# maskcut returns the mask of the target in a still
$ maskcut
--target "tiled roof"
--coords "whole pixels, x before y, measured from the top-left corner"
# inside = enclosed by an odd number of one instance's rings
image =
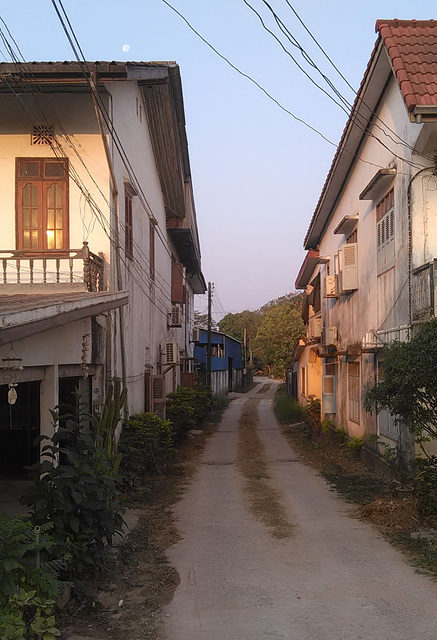
[[[354,116],[360,105],[375,59],[379,56],[381,41],[385,46],[402,92],[408,111],[412,112],[417,105],[437,105],[437,20],[422,21],[416,20],[396,20],[377,20],[375,28],[378,36],[351,111],[321,193],[304,240],[304,248],[309,249],[314,249],[314,240],[312,236],[314,225],[320,213],[324,198],[329,188],[330,182],[343,151],[347,144],[347,139],[354,122]]]
[[[412,112],[417,105],[437,105],[437,20],[377,20],[376,25],[376,31],[379,32],[390,57],[396,77],[399,83],[408,111]]]

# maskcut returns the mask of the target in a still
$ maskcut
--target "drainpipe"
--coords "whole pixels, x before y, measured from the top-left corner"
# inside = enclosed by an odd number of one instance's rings
[[[119,196],[113,164],[107,139],[105,134],[100,111],[95,95],[97,89],[95,79],[95,74],[91,74],[90,80],[92,85],[92,97],[100,133],[104,148],[110,175],[112,194],[114,204],[115,216],[115,223],[114,227],[115,243],[116,279],[117,291],[123,290],[122,276],[121,272],[119,222]],[[126,360],[125,351],[125,332],[123,311],[121,307],[118,309],[120,332],[121,360],[122,376],[123,387],[127,388]],[[124,407],[124,417],[128,417],[127,402]]]

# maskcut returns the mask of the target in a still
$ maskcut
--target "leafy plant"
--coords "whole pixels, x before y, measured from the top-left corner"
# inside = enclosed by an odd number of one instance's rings
[[[321,430],[323,433],[327,433],[334,428],[334,424],[333,421],[328,418],[325,417],[321,423]]]
[[[346,444],[347,447],[356,452],[360,451],[364,443],[363,437],[359,437],[355,436],[348,440]]]
[[[51,523],[45,523],[36,534],[34,527],[31,522],[20,516],[9,517],[1,515],[0,520],[0,607],[4,606],[19,587],[29,591],[35,589],[39,595],[49,598],[56,596],[60,584],[58,578],[59,574],[65,563],[63,559],[53,560],[51,556],[55,547],[55,543],[51,534],[53,528]]]
[[[122,473],[131,481],[147,472],[154,471],[161,473],[173,459],[175,454],[174,441],[175,434],[170,421],[161,419],[154,413],[136,413],[123,423],[123,428],[120,439],[118,449],[122,457],[121,468]]]
[[[54,436],[40,438],[45,443],[42,448],[42,461],[32,466],[33,482],[22,500],[31,510],[31,519],[34,525],[43,525],[48,522],[52,522],[59,555],[69,557],[76,570],[81,571],[85,564],[94,564],[102,555],[105,543],[110,545],[115,534],[122,532],[123,523],[120,486],[121,476],[118,472],[120,456],[114,453],[106,427],[102,430],[102,424],[85,411],[78,394],[74,411],[60,419],[56,412],[52,412]],[[115,418],[110,425],[113,430],[116,422]]]
[[[308,403],[305,408],[305,420],[310,427],[316,430],[320,429],[321,425],[321,406],[320,399],[316,398],[312,398]]]
[[[371,388],[366,391],[364,401],[366,410],[371,411],[375,409],[386,409],[396,416],[397,423],[404,423],[414,435],[417,442],[437,437],[437,369],[435,365],[437,358],[437,318],[427,323],[422,325],[417,334],[408,342],[393,342],[383,348],[382,355],[382,369],[383,379]]]
[[[51,533],[52,526],[48,523],[36,531],[30,522],[19,516],[11,518],[5,516],[0,518],[0,637],[4,640],[24,640],[35,637],[51,640],[60,635],[53,613],[56,596],[60,587],[59,574],[66,562],[62,559],[49,560],[55,546]]]
[[[167,395],[167,403],[166,408],[167,418],[172,422],[175,433],[178,437],[182,436],[195,427],[200,425],[202,421],[209,413],[213,404],[213,398],[211,388],[196,385],[192,387],[178,387],[176,391]]]
[[[422,516],[437,516],[437,456],[430,456],[427,458],[416,458],[414,466],[414,478],[415,496],[417,500],[418,510]]]
[[[335,428],[335,432],[337,439],[338,443],[341,445],[345,443],[347,435],[345,428],[342,426]]]

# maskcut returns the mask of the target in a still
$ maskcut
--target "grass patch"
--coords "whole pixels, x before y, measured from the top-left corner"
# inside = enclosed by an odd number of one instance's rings
[[[249,500],[252,513],[264,524],[271,529],[273,537],[280,539],[287,538],[292,535],[292,525],[288,522],[284,508],[280,501],[280,494],[269,482],[271,477],[268,471],[268,465],[263,445],[257,433],[256,428],[258,421],[257,401],[250,400],[243,406],[239,423],[239,437],[237,458],[238,468],[246,478],[245,487]]]
[[[430,574],[437,578],[437,541],[431,540],[424,537],[411,537],[410,533],[403,531],[397,531],[388,535],[390,542],[396,547],[407,553],[414,565],[420,569],[424,573]]]
[[[231,399],[225,396],[219,396],[214,399],[210,414],[206,417],[206,422],[210,424],[216,424],[220,422],[222,418],[223,413],[229,405],[231,401]]]
[[[377,497],[384,493],[385,488],[380,479],[369,475],[343,475],[330,473],[322,469],[321,474],[331,487],[350,502],[362,505],[366,505],[373,501]]]
[[[297,400],[285,396],[279,395],[275,398],[274,407],[274,411],[278,421],[282,424],[290,424],[302,422],[305,416],[304,408],[299,404]]]

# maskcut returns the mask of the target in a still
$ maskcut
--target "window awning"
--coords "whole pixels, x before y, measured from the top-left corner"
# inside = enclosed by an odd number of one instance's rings
[[[349,236],[354,230],[358,222],[359,216],[357,215],[346,215],[341,221],[334,231],[334,234],[343,234]]]
[[[362,192],[359,197],[360,200],[374,200],[378,194],[384,191],[388,188],[396,174],[396,169],[380,169],[373,177]]]

